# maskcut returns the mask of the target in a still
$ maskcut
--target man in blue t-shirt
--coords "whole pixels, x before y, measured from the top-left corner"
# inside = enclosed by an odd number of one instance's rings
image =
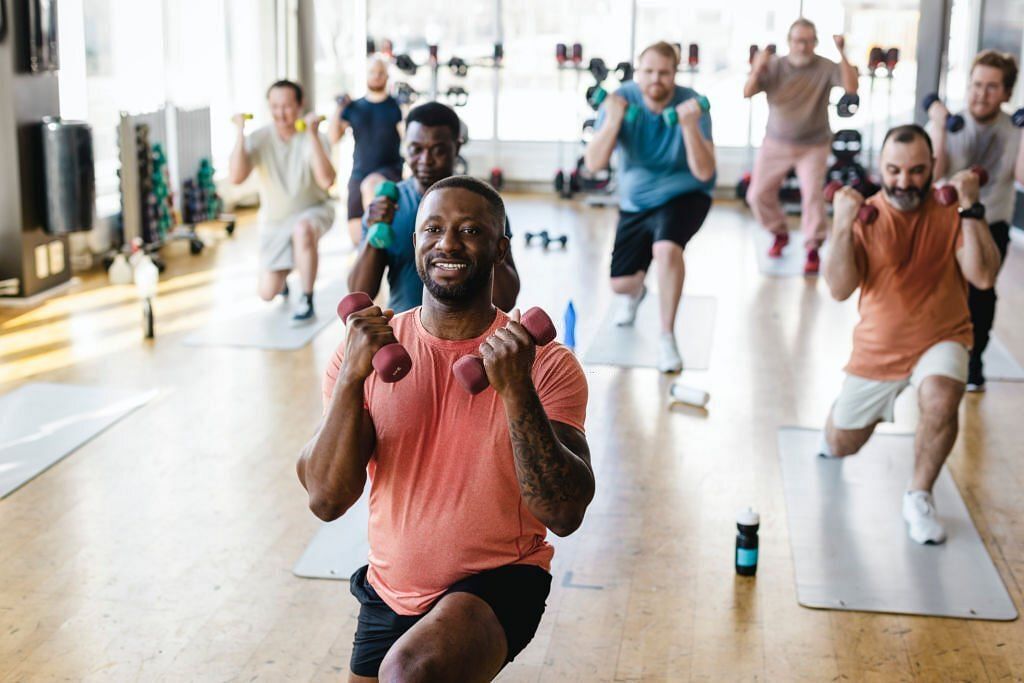
[[[397,183],[398,197],[397,203],[385,197],[376,197],[369,204],[363,223],[363,238],[357,259],[349,275],[348,284],[350,291],[362,291],[375,298],[386,273],[390,292],[388,307],[399,313],[422,304],[423,283],[416,269],[414,244],[416,215],[424,192],[433,184],[454,174],[454,166],[461,145],[459,116],[449,107],[435,101],[411,109],[406,120],[406,154],[412,177]],[[519,291],[519,279],[510,248],[505,259],[494,267],[493,303],[503,311],[512,311]],[[365,238],[367,227],[378,222],[390,223],[394,237],[392,244],[386,249],[374,248]],[[450,259],[458,259],[458,253],[444,253]],[[512,238],[506,218],[506,238]]]
[[[348,184],[347,194],[349,233],[354,244],[358,244],[361,234],[360,220],[363,215],[364,196],[372,197],[380,183],[386,180],[401,180],[403,162],[400,152],[402,111],[397,101],[387,93],[388,75],[388,63],[378,55],[369,59],[367,74],[367,95],[354,101],[341,100],[328,128],[328,136],[332,145],[338,143],[348,128],[352,128],[355,138],[352,172]]]
[[[687,243],[700,228],[710,207],[716,167],[710,115],[699,106],[696,91],[674,85],[679,59],[675,48],[664,41],[648,46],[640,55],[633,83],[627,83],[606,98],[598,117],[595,135],[587,147],[584,158],[587,168],[593,172],[606,168],[615,149],[619,152],[618,186],[620,209],[611,263],[611,287],[621,298],[615,324],[628,327],[635,322],[636,312],[647,291],[644,281],[652,260],[657,264],[661,334],[657,366],[663,372],[681,372],[683,365],[674,335],[675,318],[682,292],[685,270],[683,251]],[[678,122],[670,122],[672,109]]]

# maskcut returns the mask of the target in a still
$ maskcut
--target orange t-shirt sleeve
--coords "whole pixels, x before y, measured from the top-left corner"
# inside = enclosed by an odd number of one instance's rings
[[[574,355],[566,347],[559,345],[544,354],[535,367],[534,380],[539,398],[550,421],[563,423],[583,431],[588,397],[588,386],[582,368]]]

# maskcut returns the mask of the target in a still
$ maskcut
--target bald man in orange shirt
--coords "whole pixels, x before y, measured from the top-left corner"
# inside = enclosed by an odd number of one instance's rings
[[[490,680],[530,642],[539,624],[551,583],[550,564],[555,549],[545,540],[547,528],[564,537],[579,528],[595,486],[584,426],[588,389],[580,364],[569,350],[556,342],[537,348],[514,310],[509,316],[492,306],[494,269],[508,254],[503,201],[488,185],[462,175],[437,181],[422,197],[414,234],[417,269],[425,287],[422,306],[398,315],[372,307],[349,316],[347,339],[333,357],[324,382],[325,415],[320,427],[296,465],[315,515],[327,521],[341,516],[360,496],[370,477],[369,564],[351,576],[351,591],[361,604],[352,655],[350,681],[397,680]],[[385,384],[372,372],[371,359],[378,348],[398,340],[410,354],[413,370],[397,383]],[[452,366],[463,354],[481,355],[491,388],[472,396],[454,381]]]

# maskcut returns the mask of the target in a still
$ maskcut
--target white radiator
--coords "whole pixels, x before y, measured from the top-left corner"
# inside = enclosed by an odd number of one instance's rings
[[[145,238],[142,233],[143,221],[143,198],[141,192],[138,159],[139,151],[136,138],[138,125],[145,124],[149,127],[149,145],[159,141],[167,149],[167,128],[164,109],[158,111],[140,114],[129,114],[121,111],[118,134],[120,165],[120,185],[122,205],[122,222],[125,244],[130,244],[135,237]]]
[[[168,105],[168,118],[172,123],[169,144],[169,164],[172,187],[175,194],[175,203],[180,212],[182,208],[183,184],[186,179],[194,178],[197,172],[200,160],[204,158],[212,162],[211,116],[209,107],[187,110],[181,109]]]

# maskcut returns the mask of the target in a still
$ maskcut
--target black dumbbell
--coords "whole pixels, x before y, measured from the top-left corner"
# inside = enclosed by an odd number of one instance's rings
[[[617,79],[621,82],[626,82],[632,80],[634,70],[632,65],[630,62],[622,61],[616,66],[614,72]]]
[[[590,59],[588,66],[588,70],[594,78],[597,83],[600,84],[608,77],[609,71],[603,59],[596,57]]]
[[[1019,128],[1024,128],[1024,106],[1014,112],[1011,118],[1014,125]]]
[[[468,93],[465,88],[458,86],[451,86],[446,92],[446,96],[452,107],[461,107],[466,105],[468,101]]]
[[[545,229],[537,233],[526,232],[524,233],[525,239],[525,244],[530,245],[532,240],[535,238],[542,240],[548,240],[549,238],[548,233]],[[562,173],[563,172],[559,171],[557,178],[562,177]],[[561,183],[559,183],[556,178],[556,185]]]
[[[567,235],[561,235],[557,237],[551,237],[545,233],[542,239],[542,245],[545,250],[552,244],[559,243],[564,250],[567,244]]]
[[[418,66],[411,58],[408,54],[399,54],[394,57],[396,67],[401,71],[410,75],[415,75],[418,68]]]
[[[945,126],[948,132],[957,132],[964,128],[965,122],[962,115],[949,113],[947,117]],[[937,93],[931,93],[924,98],[922,102],[922,107],[926,114],[932,105],[941,99]]]
[[[844,93],[836,105],[838,115],[845,118],[852,117],[858,110],[860,102],[859,95],[852,93]]]
[[[457,57],[451,57],[448,63],[448,66],[453,76],[460,77],[467,77],[469,65],[462,59]]]

